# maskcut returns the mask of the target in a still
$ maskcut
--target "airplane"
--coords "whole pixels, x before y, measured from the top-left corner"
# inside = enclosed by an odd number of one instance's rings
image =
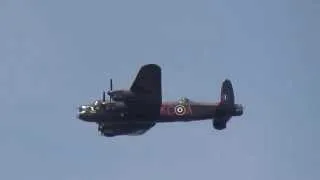
[[[186,97],[182,97],[177,101],[170,101],[162,102],[162,88],[161,67],[156,64],[145,64],[139,70],[129,90],[125,89],[113,90],[113,86],[112,79],[110,79],[110,88],[107,92],[110,100],[106,100],[106,92],[103,90],[102,99],[93,101],[93,102],[79,107],[77,118],[86,122],[97,123],[99,132],[102,136],[111,137],[123,135],[136,136],[144,134],[158,123],[181,122],[185,122],[205,120],[211,119],[214,129],[219,130],[225,129],[228,121],[234,116],[242,116],[244,109],[243,104],[235,104],[235,99],[232,84],[228,78],[224,80],[221,87],[220,102],[203,102],[193,101]]]

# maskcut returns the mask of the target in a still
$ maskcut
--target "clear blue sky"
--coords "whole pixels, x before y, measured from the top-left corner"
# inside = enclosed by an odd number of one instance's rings
[[[243,0],[189,1],[184,0],[140,1],[103,1],[57,0],[53,1],[35,0],[1,0],[0,5],[0,98],[1,102],[0,141],[0,179],[96,180],[105,179],[115,180],[126,179],[184,180],[207,179],[232,180],[236,179],[253,180],[287,179],[294,180],[318,180],[320,176],[320,147],[319,92],[320,2],[315,0],[295,1],[276,0],[264,1]],[[108,88],[108,79],[113,76],[115,88],[128,88],[141,65],[147,63],[157,63],[163,67],[163,100],[175,100],[183,96],[200,101],[218,101],[220,86],[224,78],[231,78],[236,94],[236,101],[246,106],[245,114],[240,118],[233,118],[225,131],[214,131],[210,121],[186,123],[158,124],[143,136],[107,138],[98,136],[96,125],[83,122],[76,119],[77,106],[101,97],[101,90]]]

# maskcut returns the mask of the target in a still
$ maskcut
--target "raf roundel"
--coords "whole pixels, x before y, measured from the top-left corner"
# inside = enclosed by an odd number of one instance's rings
[[[175,114],[179,116],[183,116],[185,114],[186,110],[184,106],[182,105],[179,105],[175,106],[175,107],[174,111],[175,109]]]

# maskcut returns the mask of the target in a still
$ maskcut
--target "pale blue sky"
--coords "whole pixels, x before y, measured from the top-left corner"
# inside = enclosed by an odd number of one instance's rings
[[[254,1],[220,0],[210,1],[164,0],[156,2],[144,0],[129,1],[39,0],[1,0],[0,5],[0,95],[2,114],[0,124],[0,179],[48,179],[53,180],[148,179],[163,180],[174,179],[265,180],[275,179],[306,180],[318,180],[320,176],[320,146],[319,94],[320,40],[320,3],[316,0],[293,1],[285,0]],[[96,125],[76,120],[76,106],[101,97],[101,91],[108,86],[108,79],[113,76],[115,89],[129,87],[139,68],[146,63],[157,63],[163,67],[163,100],[175,100],[183,96],[202,101],[218,101],[220,86],[224,78],[230,78],[234,86],[237,102],[246,105],[245,114],[239,118],[233,118],[225,131],[213,131],[211,121],[184,123],[158,124],[143,136],[107,138],[98,136]]]

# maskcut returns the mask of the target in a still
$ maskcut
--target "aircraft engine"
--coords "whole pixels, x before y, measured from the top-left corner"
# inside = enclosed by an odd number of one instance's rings
[[[135,97],[133,93],[131,91],[123,90],[116,90],[118,91],[114,91],[108,92],[108,95],[115,101],[126,101],[131,99]]]

